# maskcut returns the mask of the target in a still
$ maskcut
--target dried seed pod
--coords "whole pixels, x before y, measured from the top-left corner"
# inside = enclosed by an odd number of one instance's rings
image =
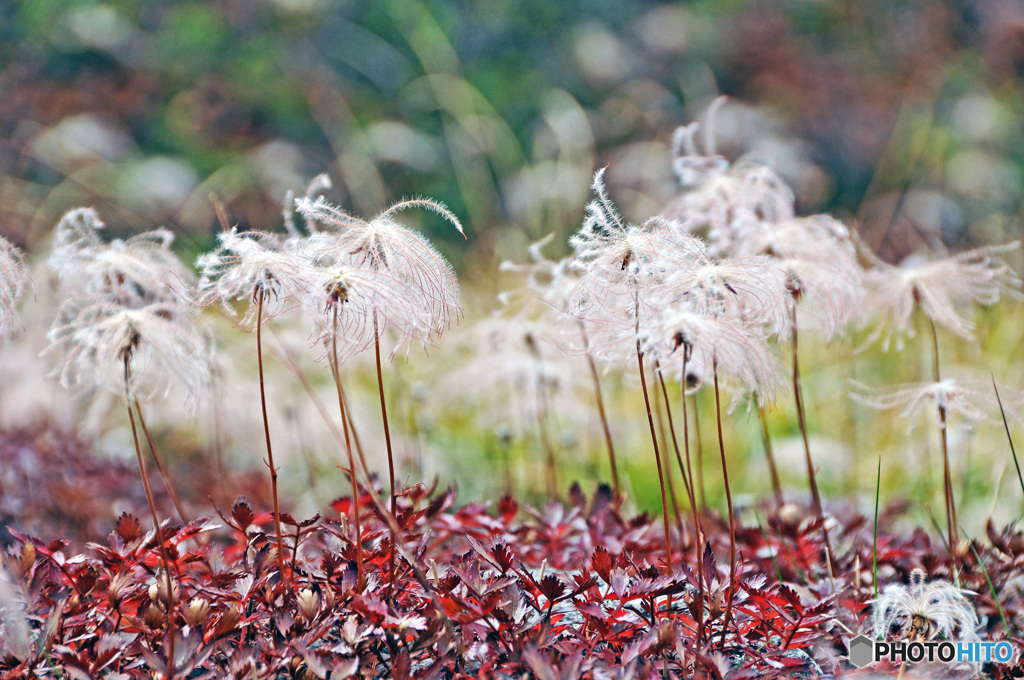
[[[297,604],[300,615],[308,621],[311,621],[315,619],[319,609],[320,599],[318,595],[310,589],[304,588],[299,593],[297,599]]]
[[[184,617],[187,624],[195,628],[203,629],[209,618],[210,612],[210,607],[208,602],[203,598],[193,597],[184,609]]]

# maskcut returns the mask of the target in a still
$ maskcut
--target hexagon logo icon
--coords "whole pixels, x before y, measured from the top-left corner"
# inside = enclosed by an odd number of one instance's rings
[[[861,635],[854,638],[850,641],[849,654],[849,661],[855,666],[859,668],[864,666],[874,661],[874,642],[866,636]]]

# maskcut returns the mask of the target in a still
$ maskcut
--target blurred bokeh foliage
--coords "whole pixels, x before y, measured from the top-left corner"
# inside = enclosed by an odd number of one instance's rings
[[[453,0],[338,1],[318,0],[217,0],[198,2],[36,0],[0,5],[0,231],[30,249],[46,238],[59,213],[79,204],[95,204],[119,233],[162,225],[180,230],[182,247],[193,253],[209,245],[218,226],[210,195],[225,203],[232,220],[260,229],[276,229],[283,195],[324,171],[335,180],[334,198],[347,208],[367,215],[404,196],[426,194],[445,200],[468,224],[472,240],[464,245],[446,229],[432,233],[460,268],[487,265],[551,231],[565,235],[577,227],[594,167],[609,165],[608,183],[630,217],[656,213],[678,189],[669,167],[671,130],[697,117],[719,92],[731,96],[714,137],[726,156],[755,153],[771,160],[796,190],[801,210],[832,212],[855,222],[880,254],[896,260],[921,246],[997,241],[1016,229],[1024,154],[1022,78],[1024,70],[1024,3],[1013,0],[982,2],[884,1],[658,2]]]
[[[553,258],[580,224],[594,170],[606,166],[609,191],[630,220],[656,214],[680,189],[671,167],[673,129],[697,119],[719,93],[731,97],[717,117],[712,142],[730,160],[749,153],[769,161],[794,190],[801,213],[830,212],[854,227],[881,257],[895,262],[913,252],[1006,242],[1020,235],[1024,171],[1024,0],[811,0],[656,2],[597,0],[212,0],[189,2],[146,0],[36,0],[0,3],[0,233],[34,254],[45,254],[52,227],[66,209],[94,205],[117,237],[167,225],[187,262],[210,248],[220,227],[213,205],[220,201],[233,222],[256,229],[278,230],[284,196],[325,171],[335,182],[327,197],[349,210],[369,216],[404,196],[427,195],[445,201],[467,226],[468,241],[434,217],[410,214],[459,268],[470,319],[496,306],[498,260],[525,260],[526,245],[554,231]],[[900,463],[883,469],[897,495],[937,489],[934,432],[910,440],[895,413],[885,421],[845,399],[850,377],[897,383],[928,375],[928,352],[854,355],[863,332],[839,346],[804,348],[811,430],[828,436],[816,443],[826,495],[873,499],[877,454],[895,450]],[[466,409],[444,409],[395,389],[417,457],[422,443],[444,451],[445,475],[472,494],[497,490],[500,476],[479,474],[518,458],[522,485],[540,489],[545,473],[536,443],[523,436],[504,446],[491,426],[478,427]],[[615,432],[636,455],[623,469],[642,507],[659,505],[636,385],[609,379],[609,404],[630,417]],[[995,310],[982,317],[978,346],[959,342],[947,356],[1002,379],[1020,359],[1019,319]],[[986,511],[996,505],[1007,464],[1001,430],[988,428],[975,462],[957,462],[964,497]],[[588,395],[585,409],[563,404],[566,478],[606,478]],[[758,422],[740,413],[728,439],[747,474],[738,487],[744,494],[765,494]],[[786,482],[803,484],[795,415],[783,407],[770,417]],[[451,364],[421,362],[396,373],[414,386],[441,383]],[[322,430],[315,416],[296,408],[286,431]],[[33,346],[12,364],[30,366],[39,349]],[[709,498],[721,498],[717,476],[708,475]],[[295,447],[301,454],[318,449],[311,436]],[[233,351],[252,340],[224,334]],[[263,432],[257,422],[239,421],[238,430]],[[975,434],[960,432],[962,449],[969,450]],[[319,467],[337,474],[333,457]],[[507,393],[492,396],[508,411]],[[334,494],[338,479],[321,484]],[[700,412],[713,413],[705,396]],[[301,403],[291,392],[281,402]]]

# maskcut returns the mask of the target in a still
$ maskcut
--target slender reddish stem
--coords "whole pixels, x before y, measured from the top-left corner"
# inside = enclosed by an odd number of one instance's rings
[[[817,519],[821,524],[829,575],[832,576],[834,557],[823,513],[823,507],[810,450],[805,410],[802,392],[802,385],[799,364],[797,314],[797,303],[794,298],[791,309],[793,363],[793,386],[799,427],[801,432],[805,455],[805,459],[812,498],[813,509]]]
[[[670,529],[664,475],[661,462],[661,458],[647,384],[644,363],[644,353],[642,349],[639,335],[640,319],[639,286],[634,290],[634,306],[636,345],[636,352],[647,417],[654,450],[657,467],[662,505],[664,536],[667,572],[671,573],[672,569],[671,565],[672,559]],[[667,609],[671,608],[672,598],[670,594],[667,598]]]
[[[775,460],[771,438],[768,427],[766,414],[763,408],[759,407],[758,410],[762,433],[762,438],[765,449],[773,492],[777,508],[781,507],[783,503],[783,499],[780,480]]]
[[[332,352],[330,364],[337,392],[339,406],[344,434],[344,440],[349,468],[349,474],[351,482],[355,535],[354,542],[356,554],[357,578],[357,591],[361,592],[365,586],[362,544],[360,503],[361,495],[358,487],[355,464],[348,426],[345,400],[341,386],[337,349],[337,310],[336,305],[332,312]]]
[[[643,358],[643,354],[638,341],[637,346],[638,365],[648,421],[657,465],[662,505],[665,549],[667,570],[671,573],[671,542],[666,489],[655,425],[648,391]],[[671,603],[671,595],[668,602]]]
[[[702,527],[696,503],[696,491],[694,487],[689,441],[689,431],[686,392],[686,379],[689,350],[684,347],[682,363],[681,396],[683,421],[683,436],[687,470],[691,483],[688,489],[695,534],[694,547],[697,570],[697,586],[698,590],[697,601],[697,644],[698,648],[702,646],[704,641],[704,591],[703,546],[704,541]]]
[[[346,411],[346,422],[351,432],[351,437],[354,444],[356,453],[358,457],[365,476],[370,479],[370,471],[365,456],[359,435],[354,423],[352,415],[352,410],[348,403],[346,393],[342,384],[341,387],[341,392]]]
[[[668,452],[668,437],[666,433],[664,423],[666,419],[662,414],[663,410],[662,402],[664,402],[664,408],[668,413],[668,419],[671,425],[672,420],[667,397],[667,393],[661,373],[659,363],[655,361],[654,373],[660,386],[656,386],[654,401],[655,416],[662,445],[661,452],[664,457],[662,461],[670,501],[677,530],[681,541],[684,534],[684,530]],[[678,447],[673,426],[672,431],[673,442],[678,458]],[[671,563],[667,564],[671,572]]]
[[[168,623],[167,638],[168,636],[167,651],[168,680],[173,680],[175,668],[174,653],[175,638],[174,611],[174,596],[170,574],[170,562],[164,540],[163,533],[156,506],[147,470],[142,454],[134,416],[131,405],[129,385],[131,376],[130,363],[130,353],[126,351],[123,358],[124,366],[125,389],[126,403],[138,463],[143,482],[149,508],[153,522],[164,574],[164,582],[166,589],[166,600]]]
[[[595,361],[589,350],[589,343],[585,326],[581,320],[580,325],[585,354],[593,381],[596,400],[608,452],[614,493],[617,503],[621,497],[620,481],[614,447],[604,403],[600,381]]]
[[[704,478],[703,451],[699,411],[699,404],[696,393],[692,397],[694,432],[694,443],[696,450],[697,474],[697,485],[699,490],[700,500],[700,506],[702,509],[707,507],[706,488]]]
[[[672,447],[676,455],[676,462],[679,466],[679,473],[683,480],[683,489],[686,493],[686,501],[692,505],[693,501],[693,495],[686,469],[683,465],[683,456],[679,449],[679,439],[676,435],[676,427],[675,420],[672,416],[672,404],[669,400],[669,391],[665,385],[665,377],[659,369],[655,369],[658,384],[662,390],[662,399],[665,403],[666,418],[669,422],[669,432],[672,437]],[[669,452],[665,451],[665,475],[669,481],[669,491],[672,496],[672,506],[676,513],[676,524],[679,528],[679,540],[682,541],[683,533],[683,519],[679,511],[679,505],[676,500],[675,488],[672,482],[672,464],[669,460]],[[662,437],[665,440],[665,432],[663,428]]]
[[[683,463],[682,456],[674,426],[674,420],[666,386],[663,375],[659,372],[657,372],[662,398],[665,404],[667,423],[668,421],[670,435],[675,455],[688,500],[692,500],[693,495],[691,487],[690,479]],[[671,479],[671,473],[669,473],[669,479]]]
[[[951,474],[951,469],[949,457],[947,427],[947,411],[945,405],[940,402],[937,406],[940,420],[940,437],[943,457],[944,479],[944,492],[946,503],[947,528],[950,550],[954,551],[958,541],[957,521]],[[933,344],[933,362],[934,380],[936,384],[941,383],[938,340],[935,325],[931,318],[927,317],[929,321]]]
[[[281,527],[278,491],[278,474],[274,462],[269,425],[264,375],[261,334],[262,322],[262,315],[265,292],[262,287],[257,287],[257,315],[256,326],[257,350],[261,403],[265,437],[268,456],[268,465],[270,473],[274,519],[277,538],[277,562],[280,576],[286,588],[290,582],[289,576],[285,569],[283,533]]]
[[[377,378],[388,462],[389,468],[390,492],[390,511],[392,516],[396,518],[396,506],[397,500],[394,461],[383,382],[377,314],[374,309],[374,340]],[[390,592],[394,592],[394,579],[396,543],[397,538],[393,524],[390,528],[391,549],[389,553],[388,567]]]
[[[721,636],[721,643],[724,647],[732,612],[734,596],[737,588],[735,583],[736,569],[736,525],[726,458],[721,414],[720,393],[717,369],[717,360],[713,364],[717,428],[720,454],[728,512],[730,545],[729,546],[729,584],[726,607]]]
[[[172,484],[147,425],[140,408],[138,400],[134,400],[134,404],[135,410],[139,418],[139,422],[148,446],[155,461],[162,479],[178,514],[183,523],[188,523],[188,519],[178,496]]]

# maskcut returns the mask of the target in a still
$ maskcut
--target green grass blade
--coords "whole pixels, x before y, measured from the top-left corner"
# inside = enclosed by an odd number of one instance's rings
[[[873,547],[873,573],[874,591],[875,599],[878,599],[878,553],[877,549],[878,531],[879,500],[880,496],[880,484],[881,456],[879,456],[878,461],[876,481],[876,496],[875,501],[874,524]]]
[[[1021,468],[1017,457],[1003,406],[993,374],[992,376],[992,383],[1000,410],[1004,426],[1015,465],[1018,478],[1023,493],[1024,491],[1024,475],[1022,475]]]

